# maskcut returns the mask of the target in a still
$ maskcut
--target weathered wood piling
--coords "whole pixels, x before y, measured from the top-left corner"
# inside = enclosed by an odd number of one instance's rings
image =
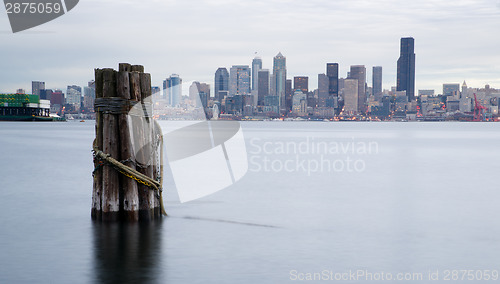
[[[161,130],[152,117],[151,84],[151,75],[144,72],[144,66],[120,63],[118,72],[110,68],[102,69],[95,69],[96,95],[95,107],[96,115],[96,138],[94,142],[94,177],[91,215],[93,220],[110,221],[150,221],[160,218],[162,213],[161,190],[161,166],[159,162],[161,153]]]

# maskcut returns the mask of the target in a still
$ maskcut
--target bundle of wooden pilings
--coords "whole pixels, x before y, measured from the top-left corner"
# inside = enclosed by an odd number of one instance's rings
[[[120,63],[118,72],[110,68],[102,69],[95,69],[96,100],[95,104],[96,118],[96,138],[95,145],[101,151],[125,165],[155,180],[158,178],[160,166],[155,156],[156,154],[154,142],[160,132],[152,117],[151,88],[151,75],[144,72],[144,67],[140,65],[133,65],[126,63]],[[123,174],[110,164],[95,159],[94,179],[91,216],[93,220],[108,221],[150,221],[161,218],[160,203],[157,192],[132,178]]]

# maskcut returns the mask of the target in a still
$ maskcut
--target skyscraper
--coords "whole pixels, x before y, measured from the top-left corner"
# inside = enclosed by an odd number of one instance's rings
[[[372,79],[373,95],[377,97],[379,97],[382,92],[382,66],[374,66],[373,69],[372,75]]]
[[[290,111],[291,111],[293,102],[292,101],[293,94],[294,92],[292,90],[292,80],[290,79],[286,79],[285,84],[285,94],[284,99],[282,103],[281,109],[287,112]]]
[[[358,101],[357,105],[359,114],[363,114],[366,112],[367,108],[366,85],[366,69],[364,65],[354,65],[350,67],[350,78],[348,79],[356,79],[358,82],[358,95],[357,97]]]
[[[295,77],[294,78],[294,86],[293,90],[296,91],[296,90],[300,90],[305,94],[307,94],[309,90],[308,87],[308,77],[306,76],[297,76]]]
[[[359,101],[360,101],[358,97],[359,95],[359,89],[358,91],[359,84],[358,80],[354,79],[347,79],[345,80],[344,81],[344,113],[348,115],[351,115],[359,113]],[[352,76],[352,71],[351,74]]]
[[[172,74],[170,77],[165,80],[163,85],[165,93],[165,95],[168,99],[170,105],[172,106],[176,106],[180,104],[181,103],[182,95],[182,80],[178,74]]]
[[[248,65],[235,65],[230,68],[229,87],[229,96],[242,95],[249,95],[250,93],[251,82],[250,81],[250,69]]]
[[[262,68],[262,59],[259,57],[255,57],[252,62],[252,90],[258,90],[258,73]]]
[[[215,73],[215,78],[214,83],[215,81],[215,100],[221,102],[222,102],[223,98],[222,96],[221,98],[221,92],[223,92],[227,93],[229,90],[229,73],[226,68],[218,68],[216,72]]]
[[[45,82],[33,81],[32,82],[32,94],[35,95],[40,96],[40,90],[45,89]]]
[[[270,80],[269,75],[269,70],[267,69],[260,69],[258,73],[258,100],[257,105],[262,106],[264,106],[265,98],[265,97],[269,95],[269,84]]]
[[[458,93],[460,89],[460,84],[456,83],[458,84],[443,84],[443,95],[446,96],[451,96]]]
[[[330,97],[337,97],[339,89],[338,88],[339,68],[339,67],[338,63],[327,63],[327,72],[326,74],[329,80],[328,92]]]
[[[67,86],[66,99],[66,104],[70,104],[78,111],[80,110],[81,100],[81,96],[82,90],[80,86],[72,85],[71,86]]]
[[[414,38],[410,37],[405,38],[401,38],[400,56],[397,62],[397,91],[406,91],[407,96],[410,102],[415,99],[415,58],[416,56],[414,52]]]
[[[88,111],[93,112],[93,108],[95,100],[95,81],[93,80],[88,82],[88,86],[86,87],[84,87],[84,99],[83,103],[85,108],[87,108]]]
[[[274,87],[275,85],[275,95],[279,97],[279,105],[281,111],[281,106],[285,104],[286,86],[286,58],[280,52],[274,57],[273,64],[273,75],[275,82]]]
[[[326,102],[329,95],[329,78],[324,74],[318,74],[318,107],[326,107]]]

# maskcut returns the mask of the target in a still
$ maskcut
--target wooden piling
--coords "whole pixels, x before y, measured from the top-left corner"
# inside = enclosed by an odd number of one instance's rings
[[[93,185],[92,204],[92,209],[91,213],[92,219],[96,220],[100,220],[102,216],[101,202],[102,188],[102,168],[98,160],[94,160],[94,166],[95,168],[93,173],[94,177]],[[103,144],[103,140],[102,113],[96,109],[96,126],[95,130],[96,136],[96,140],[95,142],[98,149],[102,149]],[[103,98],[103,73],[101,69],[95,69],[95,78],[96,98]]]
[[[104,164],[103,173],[103,188],[102,211],[102,217],[103,221],[117,221],[119,218],[120,205],[119,184],[119,174],[110,164]],[[112,157],[118,157],[119,151],[118,120],[116,115],[108,113],[103,113],[103,146],[102,151]],[[116,72],[112,69],[103,69],[103,98],[110,98],[117,97],[116,78]]]
[[[145,167],[142,172],[148,176],[153,176],[153,165],[154,161],[153,154],[153,144],[155,140],[153,132],[153,128],[152,113],[147,113],[152,111],[151,92],[151,81],[150,74],[143,73],[139,73],[140,83],[141,101],[145,115],[142,122],[144,126],[142,135],[143,143],[143,152],[145,159]],[[143,201],[141,210],[144,218],[154,219],[154,206],[155,192],[145,189],[142,192]],[[143,70],[143,66],[132,66],[132,70]]]
[[[138,190],[136,181],[121,174],[121,186],[120,193],[123,198],[121,201],[121,206],[124,212],[124,219],[132,221],[136,221],[139,220],[139,207]],[[132,139],[130,132],[129,114],[119,114],[119,136],[121,144],[120,158],[123,162],[123,164],[135,170],[135,154],[133,150]],[[119,71],[117,75],[117,87],[118,91],[117,96],[123,99],[131,100],[129,76],[129,72],[125,71]]]
[[[144,73],[144,67],[140,65],[132,65],[125,63],[120,63],[118,72],[112,69],[95,69],[96,93],[96,140],[95,144],[98,149],[128,167],[154,179],[158,178],[158,174],[154,174],[159,169],[159,165],[155,164],[157,151],[154,144],[157,139],[153,126],[151,92],[151,79],[150,74]],[[91,215],[94,220],[111,221],[123,220],[128,221],[151,221],[161,217],[158,196],[151,187],[139,182],[110,164],[96,158],[95,165]],[[127,112],[133,107],[131,113]]]

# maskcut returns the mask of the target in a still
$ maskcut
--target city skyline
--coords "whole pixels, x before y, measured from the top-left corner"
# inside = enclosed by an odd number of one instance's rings
[[[116,5],[123,2],[108,1],[102,2],[89,0],[81,3],[67,16],[28,31],[15,34],[10,33],[6,13],[0,13],[0,33],[3,62],[10,70],[0,76],[0,92],[12,92],[19,88],[30,89],[31,81],[44,81],[50,89],[65,89],[66,85],[82,85],[93,77],[93,69],[114,66],[118,62],[131,62],[143,64],[152,76],[154,85],[161,85],[162,80],[173,73],[179,74],[186,82],[201,81],[213,84],[213,71],[222,66],[249,65],[256,52],[263,62],[263,68],[272,69],[272,59],[280,50],[287,58],[287,78],[309,76],[311,86],[317,86],[317,75],[325,72],[323,66],[324,62],[339,62],[339,76],[344,77],[351,65],[366,65],[367,78],[371,78],[371,66],[382,66],[384,71],[383,88],[388,89],[396,85],[396,72],[400,38],[410,36],[416,38],[415,51],[417,55],[415,89],[434,89],[438,94],[443,83],[460,83],[466,81],[473,86],[500,86],[500,57],[495,50],[500,40],[491,36],[500,22],[500,4],[496,1],[439,1],[423,1],[416,3],[409,1],[334,2],[314,0],[306,2],[290,1],[285,5],[280,1],[195,1],[187,3],[176,1],[155,2],[145,1],[140,5]],[[120,20],[124,17],[134,17],[145,24],[137,25]],[[149,44],[118,45],[134,38]],[[159,37],[171,25],[176,27],[168,37]],[[28,45],[34,42],[52,42],[57,44]],[[87,27],[90,17],[95,24],[92,28]],[[239,20],[243,25],[231,25]],[[92,41],[84,40],[90,36],[94,37]]]

